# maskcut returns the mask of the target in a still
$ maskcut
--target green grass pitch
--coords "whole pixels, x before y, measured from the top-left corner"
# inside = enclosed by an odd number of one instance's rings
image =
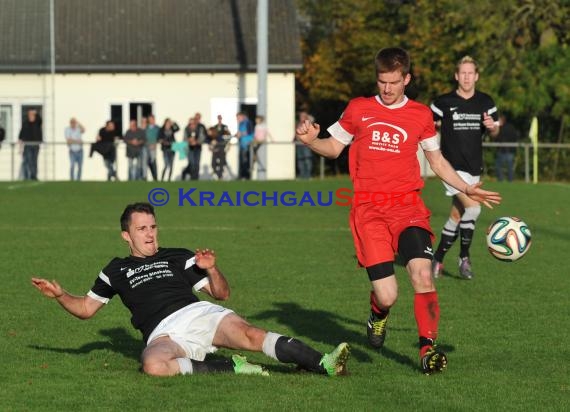
[[[368,311],[368,280],[364,271],[357,269],[348,223],[348,208],[339,206],[177,206],[178,188],[231,193],[250,191],[330,192],[351,185],[347,178],[320,181],[292,182],[60,183],[0,183],[1,324],[0,409],[4,411],[187,410],[245,411],[258,410],[314,411],[367,411],[570,410],[570,285],[568,263],[570,248],[570,186],[562,184],[489,183],[487,187],[502,192],[504,203],[493,210],[484,209],[477,227],[472,253],[475,275],[473,282],[458,279],[455,266],[458,244],[450,251],[445,262],[449,276],[437,281],[441,311],[439,344],[448,352],[449,364],[443,375],[423,376],[418,368],[416,327],[412,309],[413,294],[404,268],[396,266],[401,295],[391,314],[385,347],[380,354],[367,346],[365,328]],[[161,246],[208,247],[216,250],[219,265],[232,285],[232,296],[225,304],[258,326],[303,339],[324,353],[343,340],[352,345],[348,377],[335,378],[299,373],[260,354],[246,354],[251,361],[266,365],[272,374],[269,378],[227,375],[202,375],[153,378],[139,373],[140,335],[130,325],[128,313],[117,297],[91,320],[78,321],[32,287],[29,278],[34,275],[58,280],[70,293],[86,294],[101,269],[113,257],[129,253],[119,234],[119,216],[126,203],[147,199],[150,189],[163,186],[172,195],[168,205],[157,208]],[[534,240],[530,252],[515,264],[496,261],[485,249],[485,229],[494,218],[505,215],[519,216],[530,226]],[[423,197],[433,213],[432,224],[437,234],[447,217],[449,203],[438,180],[428,179]],[[220,349],[221,356],[232,352]]]

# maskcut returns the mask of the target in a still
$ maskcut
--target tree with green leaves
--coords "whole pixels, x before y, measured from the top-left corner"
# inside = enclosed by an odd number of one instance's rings
[[[355,96],[375,93],[374,74],[370,68],[375,54],[380,48],[395,45],[407,48],[412,55],[414,80],[413,85],[417,99],[426,103],[454,84],[453,76],[456,60],[467,54],[472,55],[480,64],[483,74],[480,84],[481,89],[496,97],[499,107],[517,117],[550,114],[560,122],[565,113],[570,111],[570,81],[567,72],[570,61],[568,42],[570,34],[570,3],[553,0],[513,0],[497,1],[445,0],[387,1],[357,0],[350,2],[335,0],[297,0],[302,19],[303,47],[305,66],[298,78],[304,92],[302,96],[310,106],[318,106],[321,101],[345,101]]]
[[[413,59],[413,80],[406,94],[427,104],[436,96],[454,86],[455,63],[464,55],[470,55],[478,61],[482,74],[478,88],[494,96],[500,111],[507,112],[521,131],[527,130],[533,116],[540,117],[540,141],[563,141],[570,107],[570,0],[504,0],[499,2],[488,0],[473,1],[469,0],[356,0],[349,2],[338,0],[297,0],[301,25],[304,68],[297,78],[299,104],[310,108],[321,122],[331,123],[336,119],[350,98],[360,95],[370,95],[376,93],[374,73],[371,68],[375,53],[382,47],[399,46],[408,49]]]

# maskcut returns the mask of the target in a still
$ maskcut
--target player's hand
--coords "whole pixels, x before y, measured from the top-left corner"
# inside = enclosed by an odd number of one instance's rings
[[[51,298],[56,298],[62,296],[64,292],[60,285],[54,280],[50,282],[50,281],[44,279],[36,278],[31,279],[33,285],[44,295]]]
[[[296,130],[296,135],[300,141],[308,145],[312,143],[318,137],[320,130],[320,126],[316,123],[310,121],[310,120],[306,120],[298,126]]]
[[[215,252],[209,249],[196,249],[195,252],[196,264],[199,268],[204,269],[210,269],[214,267],[216,259]]]
[[[500,204],[502,199],[501,195],[497,192],[493,192],[485,190],[480,188],[483,183],[482,182],[478,182],[472,185],[469,185],[466,187],[465,194],[472,199],[481,203],[493,210],[492,204]]]
[[[495,131],[495,130],[497,127],[495,123],[494,119],[485,112],[483,115],[483,123],[486,129],[490,131],[491,132]]]

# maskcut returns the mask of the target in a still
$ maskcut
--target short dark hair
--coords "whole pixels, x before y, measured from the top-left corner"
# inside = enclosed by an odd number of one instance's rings
[[[407,51],[398,47],[382,48],[377,54],[375,58],[376,76],[381,73],[387,73],[399,70],[405,76],[410,73],[410,57]]]
[[[154,207],[150,203],[144,202],[139,202],[127,205],[122,214],[120,218],[121,230],[124,231],[128,231],[129,226],[131,219],[132,214],[136,212],[149,214],[155,217]]]

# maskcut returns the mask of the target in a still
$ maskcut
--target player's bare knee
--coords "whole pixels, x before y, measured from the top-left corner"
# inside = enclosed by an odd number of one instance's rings
[[[387,309],[388,309],[395,305],[398,297],[397,291],[396,293],[388,295],[387,297],[382,299],[381,306],[382,306]]]
[[[477,205],[472,206],[465,208],[465,210],[461,218],[462,221],[467,222],[475,222],[478,218],[481,212],[481,206],[477,204]]]
[[[459,222],[461,218],[461,214],[460,213],[457,209],[453,208],[450,214],[450,218],[455,222]]]
[[[142,368],[143,372],[148,375],[155,376],[167,376],[169,373],[168,368],[166,362],[149,359],[143,359]]]
[[[434,289],[434,285],[431,271],[431,267],[422,267],[412,274],[411,278],[414,289],[417,292],[425,292],[430,291]]]
[[[265,337],[267,332],[261,329],[251,325],[248,325],[245,330],[245,336],[247,337],[248,345],[248,350],[257,351],[261,351]]]
[[[388,309],[392,307],[396,303],[398,296],[398,289],[387,288],[376,294],[376,298],[378,306],[383,309]]]

